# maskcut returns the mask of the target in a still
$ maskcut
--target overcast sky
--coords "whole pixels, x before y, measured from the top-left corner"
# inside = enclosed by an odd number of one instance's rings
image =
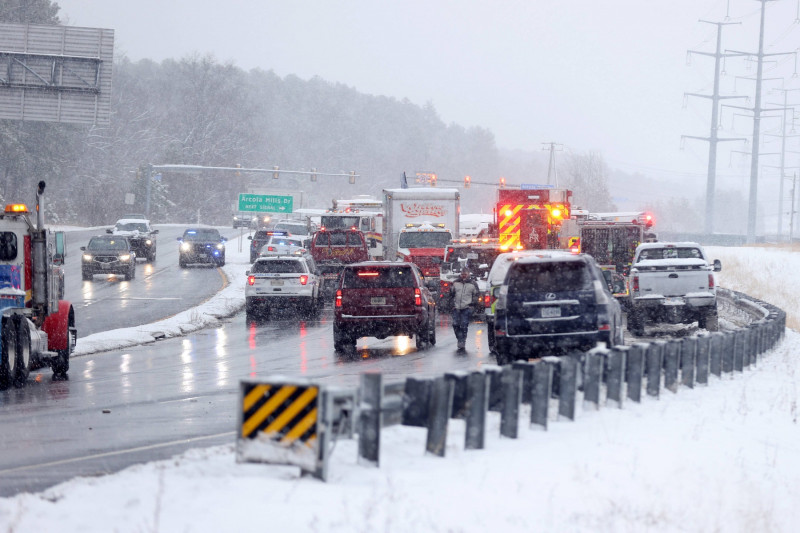
[[[231,61],[243,69],[259,68],[306,79],[316,76],[351,86],[363,93],[385,95],[422,104],[431,101],[444,121],[491,129],[499,147],[541,151],[542,143],[555,141],[571,152],[598,151],[610,166],[676,180],[688,177],[705,180],[709,145],[702,141],[686,141],[681,151],[681,134],[709,136],[711,106],[705,99],[689,98],[684,106],[684,92],[711,93],[714,59],[695,55],[687,67],[687,49],[714,52],[717,28],[697,20],[741,22],[723,30],[723,49],[757,52],[760,2],[753,0],[533,0],[490,2],[483,0],[338,0],[278,1],[268,0],[58,0],[62,19],[72,25],[115,29],[115,53],[134,60],[180,58],[194,52],[213,54],[219,61]],[[779,0],[767,3],[766,52],[795,51],[800,45],[800,25],[796,23],[799,0]],[[749,181],[749,159],[727,152],[751,148],[740,143],[721,143],[718,169],[720,186],[745,186]],[[754,82],[735,78],[756,73],[742,59],[728,60],[721,93],[753,94]],[[800,87],[794,73],[796,59],[792,56],[776,56],[764,75],[787,78],[783,88]],[[752,120],[723,112],[721,137],[751,136]],[[765,88],[765,103],[783,101],[783,94],[766,91],[767,87],[781,87],[781,81],[771,81]],[[775,152],[781,146],[778,139],[766,136],[763,151]],[[764,119],[764,130],[780,131],[780,119]],[[762,158],[764,165],[778,164],[778,158]],[[790,101],[800,102],[799,91],[790,94]]]

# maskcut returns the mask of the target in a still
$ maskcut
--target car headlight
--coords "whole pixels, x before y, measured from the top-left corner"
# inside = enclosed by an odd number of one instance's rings
[[[119,260],[125,262],[129,261],[131,259],[131,255],[129,254],[124,254],[119,256]]]
[[[181,251],[189,251],[191,248],[190,244],[185,242],[183,243],[181,243],[180,247]]]
[[[147,246],[152,245],[152,240],[148,239],[145,242]]]
[[[224,249],[224,245],[222,243],[218,243],[216,246],[216,247],[218,250],[222,250]]]
[[[89,262],[93,260],[93,256],[90,254],[83,254],[82,259],[83,257],[83,261]]]

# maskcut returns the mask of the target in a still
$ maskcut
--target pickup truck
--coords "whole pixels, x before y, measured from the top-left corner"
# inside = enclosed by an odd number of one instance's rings
[[[698,327],[711,331],[718,331],[718,323],[715,272],[722,270],[719,259],[710,263],[704,250],[699,244],[692,242],[658,242],[640,244],[636,248],[628,280],[629,287],[627,323],[629,332],[637,336],[644,335],[644,327],[648,322],[673,324],[698,322]]]

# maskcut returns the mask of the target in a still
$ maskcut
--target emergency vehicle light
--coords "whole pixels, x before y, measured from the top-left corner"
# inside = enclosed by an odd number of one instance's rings
[[[5,213],[29,213],[28,207],[24,204],[7,204],[5,207]]]

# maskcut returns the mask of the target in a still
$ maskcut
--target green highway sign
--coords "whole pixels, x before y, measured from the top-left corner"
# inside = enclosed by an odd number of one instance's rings
[[[258,194],[240,193],[239,198],[238,211],[268,212],[289,213],[293,211],[293,196],[266,195]]]

